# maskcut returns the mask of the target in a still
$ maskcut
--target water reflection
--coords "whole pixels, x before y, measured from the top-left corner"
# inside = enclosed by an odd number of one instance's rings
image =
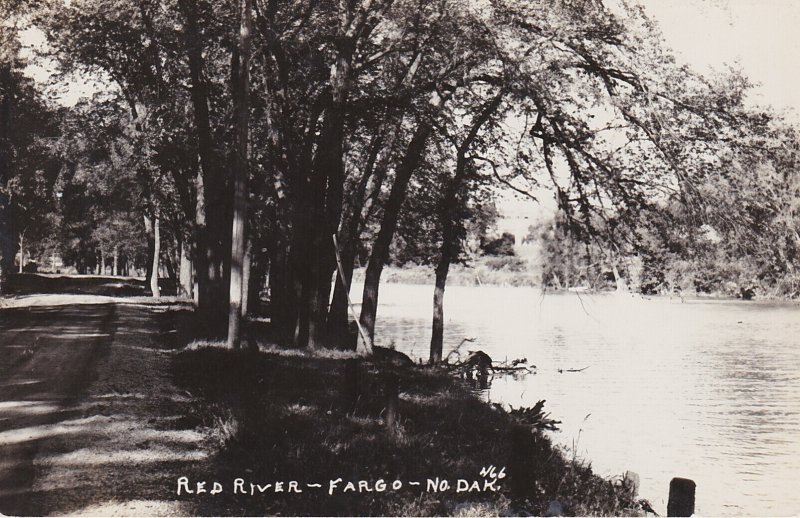
[[[445,304],[445,354],[468,336],[477,339],[463,348],[484,351],[497,360],[525,357],[538,367],[535,375],[474,378],[472,382],[485,398],[517,406],[533,406],[539,399],[547,399],[546,410],[563,423],[554,438],[590,461],[601,475],[618,475],[629,469],[641,474],[642,494],[664,515],[669,481],[674,476],[693,478],[698,485],[696,510],[705,515],[800,515],[800,494],[795,490],[800,474],[800,376],[795,368],[800,362],[800,308],[795,304],[647,299],[634,296],[547,294],[532,289],[487,287],[473,288],[449,287]],[[381,287],[382,304],[378,315],[377,342],[382,345],[392,344],[413,357],[427,359],[430,336],[430,287],[389,285]]]

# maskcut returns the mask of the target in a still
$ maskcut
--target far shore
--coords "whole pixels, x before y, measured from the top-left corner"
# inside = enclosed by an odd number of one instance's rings
[[[791,302],[800,300],[769,293],[756,293],[752,299],[746,300],[728,293],[716,292],[709,293],[690,291],[644,294],[632,289],[620,291],[610,285],[602,289],[580,286],[559,289],[553,286],[542,286],[540,272],[532,271],[494,271],[481,264],[476,265],[456,265],[451,267],[446,286],[477,287],[536,288],[550,294],[627,295],[641,298],[645,300],[656,299],[678,300],[684,302],[713,301],[768,302]],[[428,286],[434,288],[435,274],[432,266],[420,265],[405,265],[403,266],[385,266],[383,272],[381,283]],[[366,269],[362,267],[354,270],[352,284],[363,284]]]

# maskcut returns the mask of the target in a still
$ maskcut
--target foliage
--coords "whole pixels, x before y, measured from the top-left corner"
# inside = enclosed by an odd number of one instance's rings
[[[524,407],[516,408],[510,407],[508,414],[512,420],[520,424],[527,425],[537,430],[541,430],[558,431],[558,426],[561,422],[550,418],[550,414],[543,411],[545,400],[540,400],[532,407]],[[502,410],[502,405],[495,404],[495,407]]]
[[[593,289],[616,288],[615,268],[620,275],[628,274],[625,262],[612,252],[616,243],[594,239],[581,242],[575,239],[574,230],[569,228],[563,215],[559,213],[550,220],[529,228],[529,234],[525,237],[526,242],[538,244],[542,262],[541,276],[543,285],[557,288],[588,287]]]
[[[412,183],[407,200],[401,213],[390,253],[390,264],[394,265],[417,264],[434,265],[439,253],[439,244],[442,238],[442,230],[439,212],[441,207],[441,188],[430,184],[438,179],[435,175],[419,174]],[[459,263],[469,263],[482,253],[487,253],[483,248],[494,228],[498,215],[497,207],[490,197],[485,200],[476,200],[464,207],[461,218],[465,223],[460,232],[457,246]],[[510,252],[513,256],[513,235]],[[508,248],[503,248],[503,252],[508,252]],[[482,192],[475,195],[482,196]]]
[[[489,240],[499,187],[529,196],[533,188],[551,187],[561,213],[547,240],[547,283],[601,287],[631,276],[634,261],[641,261],[646,290],[693,284],[703,291],[754,278],[760,287],[796,293],[796,135],[772,112],[744,104],[751,83],[736,69],[704,76],[676,63],[654,24],[639,7],[624,5],[614,10],[597,1],[535,0],[531,2],[496,0],[480,5],[460,0],[322,3],[293,0],[284,3],[254,2],[253,59],[250,68],[249,236],[253,244],[254,284],[269,280],[275,321],[298,346],[336,345],[335,326],[347,326],[346,302],[340,287],[338,313],[328,303],[336,264],[331,234],[341,243],[346,279],[355,264],[368,264],[361,322],[373,334],[381,272],[384,264],[435,264],[440,307],[450,265],[475,260],[480,248],[491,255],[511,252],[508,236]],[[118,0],[47,0],[26,11],[26,21],[46,32],[49,54],[64,74],[85,74],[106,88],[80,115],[97,128],[97,142],[66,146],[75,173],[110,178],[112,170],[131,197],[116,210],[85,211],[83,225],[67,205],[101,207],[94,197],[115,196],[112,188],[69,198],[56,213],[78,258],[122,249],[146,263],[148,250],[119,236],[146,238],[138,221],[160,217],[166,226],[167,257],[174,258],[180,243],[195,251],[199,307],[203,322],[225,319],[231,256],[232,171],[238,171],[233,106],[238,106],[240,4],[231,0],[144,0],[135,4]],[[721,276],[687,278],[687,265],[725,269]],[[704,243],[702,228],[712,228],[721,242]],[[25,166],[25,183],[36,184],[36,168]],[[735,259],[743,265],[739,270],[720,266]]]
[[[36,255],[48,247],[47,240],[51,232],[50,226],[55,218],[52,186],[58,167],[48,152],[49,141],[57,134],[59,111],[50,107],[32,80],[23,74],[23,68],[27,63],[20,56],[20,45],[18,39],[19,19],[12,16],[0,25],[0,264],[0,276],[7,274],[13,263],[15,246],[21,250],[21,260],[32,252]]]
[[[739,222],[713,222],[712,217],[697,219],[678,202],[660,202],[644,213],[629,237],[621,242],[595,238],[588,242],[580,242],[569,232],[560,216],[538,228],[532,228],[527,239],[540,241],[544,262],[544,279],[553,285],[557,279],[566,286],[584,282],[594,288],[602,288],[614,282],[613,265],[618,267],[618,274],[635,282],[641,293],[696,293],[741,297],[753,292],[759,296],[797,296],[797,274],[793,263],[796,256],[796,241],[787,234],[794,223],[787,204],[780,212],[777,208],[795,196],[796,173],[790,168],[778,177],[774,172],[778,164],[765,160],[758,165],[760,185],[736,186],[745,176],[740,174],[724,182],[714,179],[702,184],[704,190],[710,191],[727,205],[715,208],[734,215],[737,204],[746,206],[751,215]],[[774,201],[763,203],[752,198],[759,195]],[[787,145],[776,141],[772,146]]]
[[[139,213],[143,195],[137,175],[138,152],[128,138],[125,111],[113,100],[95,99],[93,103],[80,103],[65,114],[60,136],[52,151],[62,165],[54,187],[58,193],[59,225],[54,229],[60,241],[60,249],[66,264],[74,264],[80,272],[96,267],[100,260],[99,253],[109,258],[115,253],[131,262],[131,266],[145,265],[146,243],[143,224]]]
[[[514,256],[514,250],[515,238],[512,234],[504,232],[499,238],[489,240],[480,247],[486,255],[497,256]]]
[[[527,262],[523,259],[508,254],[500,257],[490,257],[485,261],[485,265],[491,270],[499,271],[520,272],[525,271],[528,267]]]

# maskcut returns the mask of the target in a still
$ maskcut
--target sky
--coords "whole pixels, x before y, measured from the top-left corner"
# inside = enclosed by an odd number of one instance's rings
[[[673,49],[678,60],[701,72],[723,69],[726,64],[740,67],[756,85],[748,99],[753,105],[771,105],[779,111],[789,110],[788,119],[800,124],[800,0],[630,0],[642,5],[649,17],[658,22],[667,45]],[[517,199],[511,195],[505,196],[500,206],[505,215],[515,218],[525,216],[534,221],[549,217],[556,208],[551,193],[544,189],[536,193],[540,199],[539,204],[526,200]],[[618,0],[605,0],[610,4]]]
[[[667,44],[675,50],[678,57],[701,72],[710,67],[720,69],[723,63],[738,64],[751,80],[761,84],[754,89],[752,101],[757,104],[770,104],[779,109],[792,109],[795,113],[791,118],[796,121],[800,120],[800,12],[800,0],[638,0],[650,16],[659,22]]]

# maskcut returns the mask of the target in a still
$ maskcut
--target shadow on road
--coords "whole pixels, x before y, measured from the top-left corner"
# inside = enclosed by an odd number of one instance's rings
[[[0,309],[0,513],[14,515],[81,514],[136,515],[195,514],[186,502],[175,501],[174,494],[177,477],[201,471],[210,450],[198,419],[194,417],[194,396],[176,388],[170,373],[172,350],[183,345],[175,326],[188,311],[160,305],[136,302],[122,303],[98,296],[103,303],[91,303],[82,295],[80,304],[40,305]],[[39,289],[61,287],[100,294],[108,288],[109,278],[80,279],[22,275],[15,280]]]
[[[78,275],[24,274],[15,274],[10,277],[10,287],[12,292],[18,295],[43,294],[71,294],[98,295],[118,297],[147,296],[151,293],[144,280],[130,277]],[[159,286],[164,296],[172,296],[176,295],[176,285],[169,279],[159,279]]]

